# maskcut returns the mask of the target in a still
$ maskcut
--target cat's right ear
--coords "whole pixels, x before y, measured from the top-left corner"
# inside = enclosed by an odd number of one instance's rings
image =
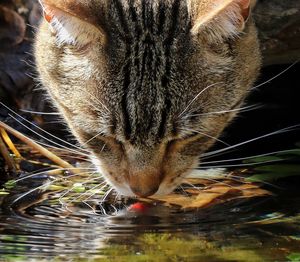
[[[256,0],[191,0],[191,7],[193,19],[193,25],[191,31],[192,35],[198,35],[196,34],[206,35],[215,41],[217,40],[221,40],[224,38],[233,37],[239,35],[243,30],[248,19],[250,15],[251,9],[255,4]]]
[[[59,45],[67,44],[72,45],[76,45],[83,46],[92,41],[99,39],[103,39],[104,33],[97,20],[97,17],[95,16],[93,10],[96,8],[90,5],[89,1],[63,0],[39,0],[43,10],[44,15],[44,19],[49,23],[49,28],[56,36],[58,46]]]

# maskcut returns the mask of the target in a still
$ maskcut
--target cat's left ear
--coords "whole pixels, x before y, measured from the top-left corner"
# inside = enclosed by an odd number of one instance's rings
[[[76,0],[39,0],[43,10],[45,20],[49,23],[50,30],[56,35],[58,44],[63,44],[84,45],[89,42],[93,39],[98,39],[104,36],[104,33],[99,23],[99,17],[94,12],[95,8],[90,1]]]
[[[193,25],[191,31],[192,34],[195,35],[202,32],[211,34],[217,38],[221,38],[233,36],[237,35],[243,31],[246,22],[250,14],[251,8],[256,2],[252,0],[208,0],[204,1],[198,0],[191,0],[192,6]]]

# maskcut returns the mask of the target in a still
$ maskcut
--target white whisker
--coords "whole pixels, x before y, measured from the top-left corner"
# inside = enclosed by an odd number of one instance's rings
[[[233,186],[225,182],[218,180],[210,178],[202,177],[200,178],[202,179],[213,182],[218,184],[222,184],[234,189],[241,191],[242,191],[244,190],[238,187]]]
[[[107,112],[111,114],[110,110],[102,103],[103,102],[99,100],[96,96],[92,95],[85,89],[81,90],[84,91],[90,98],[91,99],[95,101],[101,105]],[[98,112],[99,110],[95,105],[91,104]]]
[[[204,136],[208,137],[217,141],[227,146],[231,146],[229,144],[223,141],[218,138],[214,137],[200,131],[196,130],[194,130],[186,128],[183,128],[180,130],[184,131],[188,131],[193,133],[197,133]]]
[[[85,192],[79,196],[73,198],[67,202],[66,203],[62,201],[62,198],[66,196],[68,193],[73,192],[71,191],[75,188],[74,184],[72,187],[67,190],[60,196],[59,201],[60,202],[62,206],[67,206],[73,202],[74,202],[78,199],[83,195],[88,193]],[[101,176],[95,177],[90,179],[90,177],[94,176],[96,173],[97,172],[93,172],[89,177],[82,185],[85,185],[90,183],[94,181],[102,178]],[[83,173],[81,174],[86,174],[87,172]],[[94,186],[96,187],[100,186],[98,185]],[[89,191],[93,189],[88,190]],[[102,184],[105,182],[101,183]]]
[[[88,151],[84,149],[74,145],[62,139],[57,137],[50,133],[44,130],[38,126],[36,124],[32,123],[23,117],[19,115],[20,119],[21,118],[26,122],[32,125],[43,132],[52,137],[56,139],[61,142],[65,143],[67,145],[72,147],[76,149],[84,152],[88,152]],[[27,126],[19,120],[10,114],[8,114],[8,115],[23,126],[30,131],[35,134],[48,141],[49,142],[61,147],[69,149],[65,146],[57,143],[51,140],[37,132],[31,128]],[[18,115],[17,113],[16,115]]]
[[[87,201],[88,200],[97,193],[92,192],[93,191],[97,189],[102,190],[108,184],[104,181],[88,190],[78,196],[73,198],[64,204],[68,205],[80,199],[85,196],[90,194],[91,191],[92,193],[88,198],[87,198],[82,201],[83,202]],[[91,180],[84,183],[81,183],[84,185],[89,183],[102,177],[98,177],[98,178],[91,179]],[[65,195],[70,192],[74,189],[74,185],[72,188],[67,191],[64,195]]]
[[[93,168],[58,168],[56,169],[52,169],[48,170],[40,171],[39,172],[30,174],[16,180],[13,180],[17,183],[24,180],[37,176],[44,174],[56,172],[63,171],[80,170],[91,170],[95,171],[97,169]],[[83,173],[76,173],[75,176],[82,174]],[[87,173],[86,171],[85,173]]]
[[[104,201],[105,203],[105,201],[108,196],[114,189],[115,188],[110,188],[103,197],[103,198],[100,203],[100,206]]]
[[[212,84],[208,86],[199,92],[194,98],[186,107],[179,115],[178,117],[180,118],[190,107],[198,98],[198,97],[202,94],[208,89],[212,87],[218,85],[216,84],[221,84],[219,83],[215,83],[213,84]]]
[[[299,127],[300,125],[296,125],[281,129],[264,135],[251,139],[248,140],[234,145],[232,145],[226,148],[216,150],[201,154],[202,159],[207,159],[205,158],[218,155],[221,153],[228,152],[228,150],[234,149],[236,148],[264,138],[274,135],[282,134],[282,133],[291,131],[295,128]]]
[[[57,143],[51,140],[44,136],[27,126],[19,120],[11,115],[10,113],[9,116],[15,120],[17,122],[33,133],[37,135],[47,141],[59,147],[56,149],[63,149],[67,151],[71,152],[75,154],[81,155],[89,157],[89,154],[85,154],[81,152],[76,151],[75,149],[71,149],[63,145]],[[49,147],[54,147],[52,146],[36,140],[32,139],[35,142],[39,144],[48,146]],[[69,145],[71,145],[76,148],[78,148],[77,147],[71,144]],[[84,151],[82,149],[78,147],[79,150]],[[85,152],[89,152],[86,150],[84,150]],[[69,144],[66,142],[65,142],[65,143]]]
[[[17,198],[11,203],[14,204],[26,196],[32,193],[37,190],[48,187],[49,186],[55,182],[59,180],[60,179],[54,179],[54,180],[41,185],[42,186],[39,186],[28,191]]]
[[[196,168],[197,169],[218,168],[224,168],[241,167],[246,167],[258,165],[264,164],[277,162],[282,161],[284,160],[268,160],[270,161],[265,161],[253,163],[241,164],[224,165],[208,166],[200,167]],[[194,168],[192,168],[194,169],[196,169]]]
[[[89,203],[83,201],[82,203],[83,203],[87,206],[92,210],[93,214],[98,216],[100,214],[97,214],[96,209],[92,207]]]
[[[268,83],[277,78],[286,72],[294,66],[299,62],[299,60],[295,62],[289,66],[284,70],[278,74],[266,81],[253,87],[252,89],[257,89],[257,88],[262,86]]]
[[[102,131],[100,132],[82,144],[85,145],[86,145],[95,139],[99,136],[103,135],[103,132]]]
[[[27,113],[33,114],[44,115],[62,115],[61,113],[53,112],[46,112],[34,111],[30,110],[20,109],[20,111]]]
[[[268,153],[256,155],[245,157],[230,159],[220,160],[212,161],[202,162],[200,163],[205,165],[208,164],[214,164],[218,163],[231,162],[245,160],[250,160],[254,158],[264,157],[267,156],[271,156],[275,154],[284,153],[294,152],[296,150],[290,149],[292,150],[286,150],[276,151]]]
[[[263,107],[260,105],[250,105],[252,106],[248,106],[239,108],[232,109],[230,110],[226,110],[211,112],[204,113],[198,114],[194,114],[188,116],[190,117],[199,116],[203,116],[219,114],[223,114],[233,112],[245,112],[257,109]]]
[[[270,186],[274,188],[280,189],[284,189],[283,188],[271,183],[264,181],[260,180],[256,180],[260,183],[263,184]],[[240,178],[239,176],[229,175],[225,177],[228,178],[232,179],[232,177],[234,178]],[[251,182],[245,181],[242,182],[244,183],[251,184]],[[237,180],[239,179],[235,179]]]
[[[0,104],[20,118],[31,125],[32,125],[37,128],[37,129],[54,138],[57,139],[57,140],[77,149],[88,153],[88,151],[84,149],[74,145],[48,132],[37,125],[31,122],[17,113],[1,102],[0,103]],[[39,136],[48,141],[59,146],[61,146],[65,148],[65,146],[63,146],[45,137],[39,133],[35,131],[10,114],[8,114],[8,115],[23,126],[27,129]]]

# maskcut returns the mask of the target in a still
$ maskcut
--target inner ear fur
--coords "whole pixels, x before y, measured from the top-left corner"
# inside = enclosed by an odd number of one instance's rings
[[[209,34],[214,40],[226,38],[235,36],[242,32],[245,26],[246,21],[250,15],[251,8],[254,6],[256,1],[246,0],[192,0],[192,17],[194,22],[192,27],[191,32],[194,35],[201,33],[201,32]]]
[[[104,32],[100,24],[100,17],[103,10],[103,6],[99,3],[102,1],[96,1],[74,0],[38,0],[42,6],[44,12],[48,17],[47,21],[50,17],[54,17],[58,14],[79,19],[83,22],[88,23],[92,25],[98,29],[103,36]]]

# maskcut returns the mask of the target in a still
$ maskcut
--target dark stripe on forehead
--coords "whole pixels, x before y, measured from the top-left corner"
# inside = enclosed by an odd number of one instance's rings
[[[175,0],[173,6],[171,20],[172,18],[170,29],[169,27],[168,37],[165,39],[164,44],[164,50],[166,59],[165,72],[161,80],[161,84],[164,89],[164,94],[165,99],[164,104],[164,108],[162,111],[161,122],[158,131],[158,136],[162,139],[165,134],[166,130],[167,126],[166,127],[167,116],[172,105],[171,102],[171,94],[168,92],[167,87],[168,87],[171,75],[172,61],[170,57],[170,55],[172,47],[178,26],[178,21],[180,13],[180,0]]]
[[[124,76],[123,83],[123,93],[121,102],[122,116],[123,114],[124,135],[126,139],[130,139],[131,129],[130,116],[128,111],[127,98],[128,89],[131,81],[130,77],[131,73],[131,71],[130,73],[131,67],[129,58],[131,53],[131,49],[130,32],[128,22],[126,19],[126,15],[123,9],[123,7],[122,0],[112,0],[113,4],[116,10],[118,15],[118,19],[125,35],[124,36],[126,48],[125,61],[126,64],[123,67],[122,72],[123,70],[122,75]]]
[[[130,31],[129,26],[126,20],[126,15],[123,9],[123,7],[122,0],[112,0],[112,5],[116,10],[118,15],[118,19],[119,21],[108,21],[108,23],[113,23],[115,22],[115,26],[118,28],[120,27],[116,26],[120,24],[121,28],[124,31],[122,32],[118,32],[122,34],[122,38],[126,39],[127,41],[129,40],[128,38],[130,34]]]
[[[158,15],[158,33],[159,35],[163,33],[163,31],[166,19],[166,12],[165,7],[166,9],[164,1],[160,1],[159,3],[158,10],[159,14]]]

